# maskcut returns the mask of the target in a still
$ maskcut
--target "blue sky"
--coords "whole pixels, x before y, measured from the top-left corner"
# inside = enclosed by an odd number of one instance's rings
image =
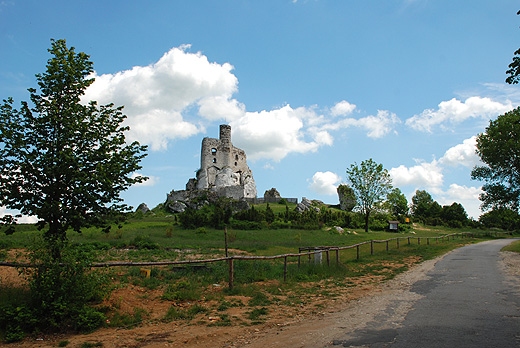
[[[86,98],[124,106],[131,130],[127,137],[150,146],[140,174],[151,177],[148,183],[131,188],[122,195],[128,204],[135,206],[144,201],[150,208],[165,201],[167,192],[183,189],[200,165],[200,145],[203,137],[218,137],[218,124],[231,124],[233,145],[245,150],[256,182],[259,196],[274,186],[284,197],[311,198],[334,204],[339,202],[335,187],[346,181],[345,172],[350,165],[371,158],[389,170],[395,186],[400,188],[410,201],[416,189],[427,190],[439,204],[461,203],[471,217],[480,216],[478,195],[482,183],[470,179],[471,168],[480,161],[475,154],[475,136],[484,131],[490,120],[520,104],[520,87],[505,84],[505,72],[514,52],[519,46],[520,22],[518,1],[388,0],[370,1],[330,0],[110,1],[0,0],[0,98],[13,97],[17,103],[28,98],[27,88],[36,86],[34,75],[44,71],[51,39],[66,39],[69,46],[90,54],[96,73],[96,81],[87,92]]]

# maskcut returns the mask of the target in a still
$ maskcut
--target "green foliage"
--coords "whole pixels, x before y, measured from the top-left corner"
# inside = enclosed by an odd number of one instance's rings
[[[401,222],[404,222],[404,218],[408,215],[408,202],[405,195],[401,191],[399,188],[394,188],[388,193],[387,198],[385,204],[392,215],[393,218]]]
[[[381,203],[386,199],[386,197],[392,188],[392,180],[387,170],[383,168],[382,164],[377,163],[371,159],[360,162],[362,163],[358,166],[356,163],[352,164],[346,172],[352,188],[356,196],[358,209],[365,216],[365,232],[368,232],[369,224],[369,218],[372,211]]]
[[[505,208],[497,208],[499,209],[494,209],[485,213],[480,216],[479,220],[482,225],[487,228],[500,228],[509,231],[516,230],[520,230],[520,215],[518,212]]]
[[[181,281],[173,284],[169,284],[163,294],[161,298],[165,300],[174,301],[193,301],[198,300],[202,297],[201,292],[200,284],[195,282]]]
[[[45,73],[36,75],[39,89],[29,88],[31,103],[23,102],[19,111],[15,109],[11,98],[4,100],[0,110],[0,205],[19,210],[24,214],[38,217],[40,229],[48,228],[43,235],[49,242],[65,240],[68,227],[78,231],[87,225],[106,226],[106,221],[122,211],[126,211],[126,206],[120,204],[119,193],[134,184],[144,181],[144,177],[129,177],[141,168],[139,164],[147,147],[137,143],[125,144],[125,132],[129,129],[121,125],[126,116],[122,114],[122,107],[114,108],[112,104],[100,106],[93,100],[86,106],[80,101],[86,89],[95,80],[90,77],[93,70],[93,64],[86,53],[76,53],[73,47],[67,48],[65,40],[52,40],[49,51],[53,57],[48,60]],[[59,250],[53,247],[51,251],[54,257],[59,258]]]
[[[50,255],[43,239],[40,243],[36,243],[30,254],[31,263],[38,265],[31,274],[29,279],[30,291],[28,301],[11,308],[7,306],[3,308],[0,317],[0,327],[4,327],[7,332],[30,332],[34,330],[49,331],[91,331],[103,325],[104,315],[89,307],[92,302],[100,301],[106,293],[107,278],[100,272],[87,272],[91,263],[90,255],[82,250],[79,246],[71,247],[65,241],[60,247],[62,258],[57,260]]]
[[[109,326],[114,327],[132,328],[142,323],[145,318],[149,316],[148,312],[141,308],[135,307],[132,314],[122,313],[117,312],[110,318],[109,322]]]
[[[183,309],[175,306],[171,306],[168,310],[163,319],[166,322],[170,322],[176,320],[190,320],[194,318],[198,314],[205,313],[209,310],[200,305],[196,304],[186,309]]]
[[[482,207],[484,210],[504,208],[519,212],[520,206],[520,144],[518,140],[520,137],[520,106],[491,121],[485,132],[477,135],[477,153],[482,161],[486,165],[475,166],[471,173],[472,179],[484,181],[483,192],[479,197],[482,202]]]

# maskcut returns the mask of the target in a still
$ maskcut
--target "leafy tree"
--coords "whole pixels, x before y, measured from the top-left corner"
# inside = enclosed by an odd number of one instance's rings
[[[337,192],[339,197],[340,209],[349,212],[353,210],[356,205],[356,195],[354,191],[349,185],[341,184],[337,187]]]
[[[412,198],[411,212],[414,217],[423,221],[423,222],[431,215],[432,211],[432,206],[434,202],[433,198],[427,191],[423,190],[417,190]]]
[[[506,79],[506,82],[510,84],[516,84],[519,82],[520,78],[520,48],[514,52],[514,55],[511,62],[508,67],[510,68],[505,73],[509,75]],[[518,16],[520,13],[520,11],[518,11],[517,14]]]
[[[491,210],[481,215],[479,219],[480,223],[484,226],[488,228],[500,228],[506,230],[514,230],[520,228],[520,214],[517,212],[509,209],[503,208]]]
[[[482,202],[482,210],[506,208],[518,212],[520,207],[520,142],[517,141],[520,139],[520,107],[499,116],[496,120],[491,120],[485,132],[477,135],[477,153],[485,165],[475,166],[471,173],[472,179],[485,181],[485,183],[482,188],[483,192],[479,197]]]
[[[401,191],[399,188],[395,188],[387,194],[387,199],[386,204],[389,210],[393,216],[397,219],[402,222],[403,218],[408,214],[408,202],[405,195]]]
[[[83,226],[106,226],[107,218],[127,210],[118,194],[134,184],[144,181],[146,177],[130,175],[142,167],[138,164],[145,155],[146,147],[136,142],[129,144],[125,143],[125,133],[129,128],[121,125],[126,117],[122,112],[123,107],[115,107],[111,104],[98,106],[94,100],[85,105],[80,101],[87,87],[95,80],[88,77],[93,71],[93,64],[86,53],[76,53],[74,47],[68,48],[65,40],[51,40],[50,57],[47,63],[46,72],[35,75],[40,89],[29,88],[31,104],[23,101],[19,110],[14,108],[12,98],[3,101],[0,111],[0,204],[25,214],[39,217],[38,227],[45,230],[43,236],[49,247],[52,257],[59,259],[62,242],[66,240],[66,231],[71,228],[79,232]]]
[[[446,205],[442,207],[442,212],[441,210],[440,216],[447,225],[451,227],[461,227],[466,225],[468,220],[467,214],[463,206],[459,203],[454,202],[450,205]]]
[[[368,233],[369,218],[372,211],[381,203],[385,200],[392,187],[392,180],[387,170],[383,168],[383,165],[377,163],[371,159],[360,162],[362,163],[359,166],[355,163],[350,166],[346,173],[351,186],[355,193],[359,211],[363,214],[365,222],[364,230]]]

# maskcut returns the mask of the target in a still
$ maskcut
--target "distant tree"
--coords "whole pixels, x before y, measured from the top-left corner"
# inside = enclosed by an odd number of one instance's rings
[[[32,106],[22,101],[20,110],[13,108],[13,98],[4,100],[0,112],[0,205],[20,211],[24,214],[39,217],[39,229],[46,229],[43,235],[55,258],[60,258],[59,244],[66,239],[66,230],[71,228],[77,231],[88,225],[105,226],[107,217],[127,210],[118,194],[135,184],[148,179],[141,176],[130,176],[141,168],[140,162],[147,148],[136,143],[126,144],[125,133],[129,128],[121,125],[126,117],[122,112],[122,107],[115,108],[112,104],[100,106],[94,101],[84,104],[80,100],[87,87],[95,80],[89,77],[93,70],[93,64],[86,53],[76,53],[73,47],[67,48],[65,40],[53,40],[49,51],[53,57],[48,60],[46,73],[36,75],[40,92],[33,88],[29,89]]]
[[[356,205],[356,195],[354,191],[349,185],[341,184],[337,187],[337,192],[339,197],[340,209],[349,212],[353,210]]]
[[[507,84],[516,84],[519,82],[520,78],[520,48],[514,52],[514,57],[513,55],[512,62],[508,65],[509,69],[505,73],[509,75],[506,79]],[[518,16],[520,13],[520,11],[518,11],[517,14]]]
[[[408,214],[408,202],[405,195],[401,191],[399,188],[395,188],[387,194],[387,200],[385,203],[388,209],[393,216],[398,220],[402,222],[403,218]]]
[[[275,215],[268,202],[267,204],[265,214],[265,219],[268,224],[271,224],[275,219]]]
[[[499,208],[488,211],[480,216],[479,221],[484,227],[489,228],[500,228],[506,230],[511,230],[520,229],[520,214],[517,212],[509,209],[503,208]]]
[[[477,153],[482,161],[485,165],[474,166],[471,174],[472,179],[484,181],[485,182],[482,188],[483,192],[479,197],[482,202],[481,206],[484,211],[491,209],[509,209],[518,212],[520,207],[520,141],[520,107],[499,116],[497,119],[491,121],[485,132],[477,135]]]
[[[417,190],[412,198],[411,212],[414,217],[424,222],[426,218],[430,217],[432,205],[433,205],[434,201],[431,195],[427,191],[423,190]]]
[[[468,221],[467,214],[463,206],[459,203],[454,202],[450,205],[446,205],[442,207],[442,210],[440,214],[441,218],[448,226],[453,227],[461,227],[466,225]]]
[[[392,180],[387,170],[383,168],[383,165],[377,163],[371,159],[362,162],[359,166],[355,163],[350,166],[346,173],[351,186],[355,193],[359,211],[363,214],[365,222],[364,231],[368,233],[369,218],[372,211],[385,200],[392,187]]]

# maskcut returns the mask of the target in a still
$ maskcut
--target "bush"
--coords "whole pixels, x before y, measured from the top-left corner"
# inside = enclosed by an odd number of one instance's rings
[[[79,330],[91,330],[102,325],[101,314],[88,307],[91,303],[101,301],[107,292],[108,279],[104,273],[90,270],[91,260],[91,254],[74,245],[70,245],[66,242],[62,242],[60,259],[53,258],[49,253],[44,243],[37,243],[30,254],[31,263],[38,265],[30,276],[29,282],[30,288],[30,299],[31,313],[35,320],[34,329],[56,331]]]

